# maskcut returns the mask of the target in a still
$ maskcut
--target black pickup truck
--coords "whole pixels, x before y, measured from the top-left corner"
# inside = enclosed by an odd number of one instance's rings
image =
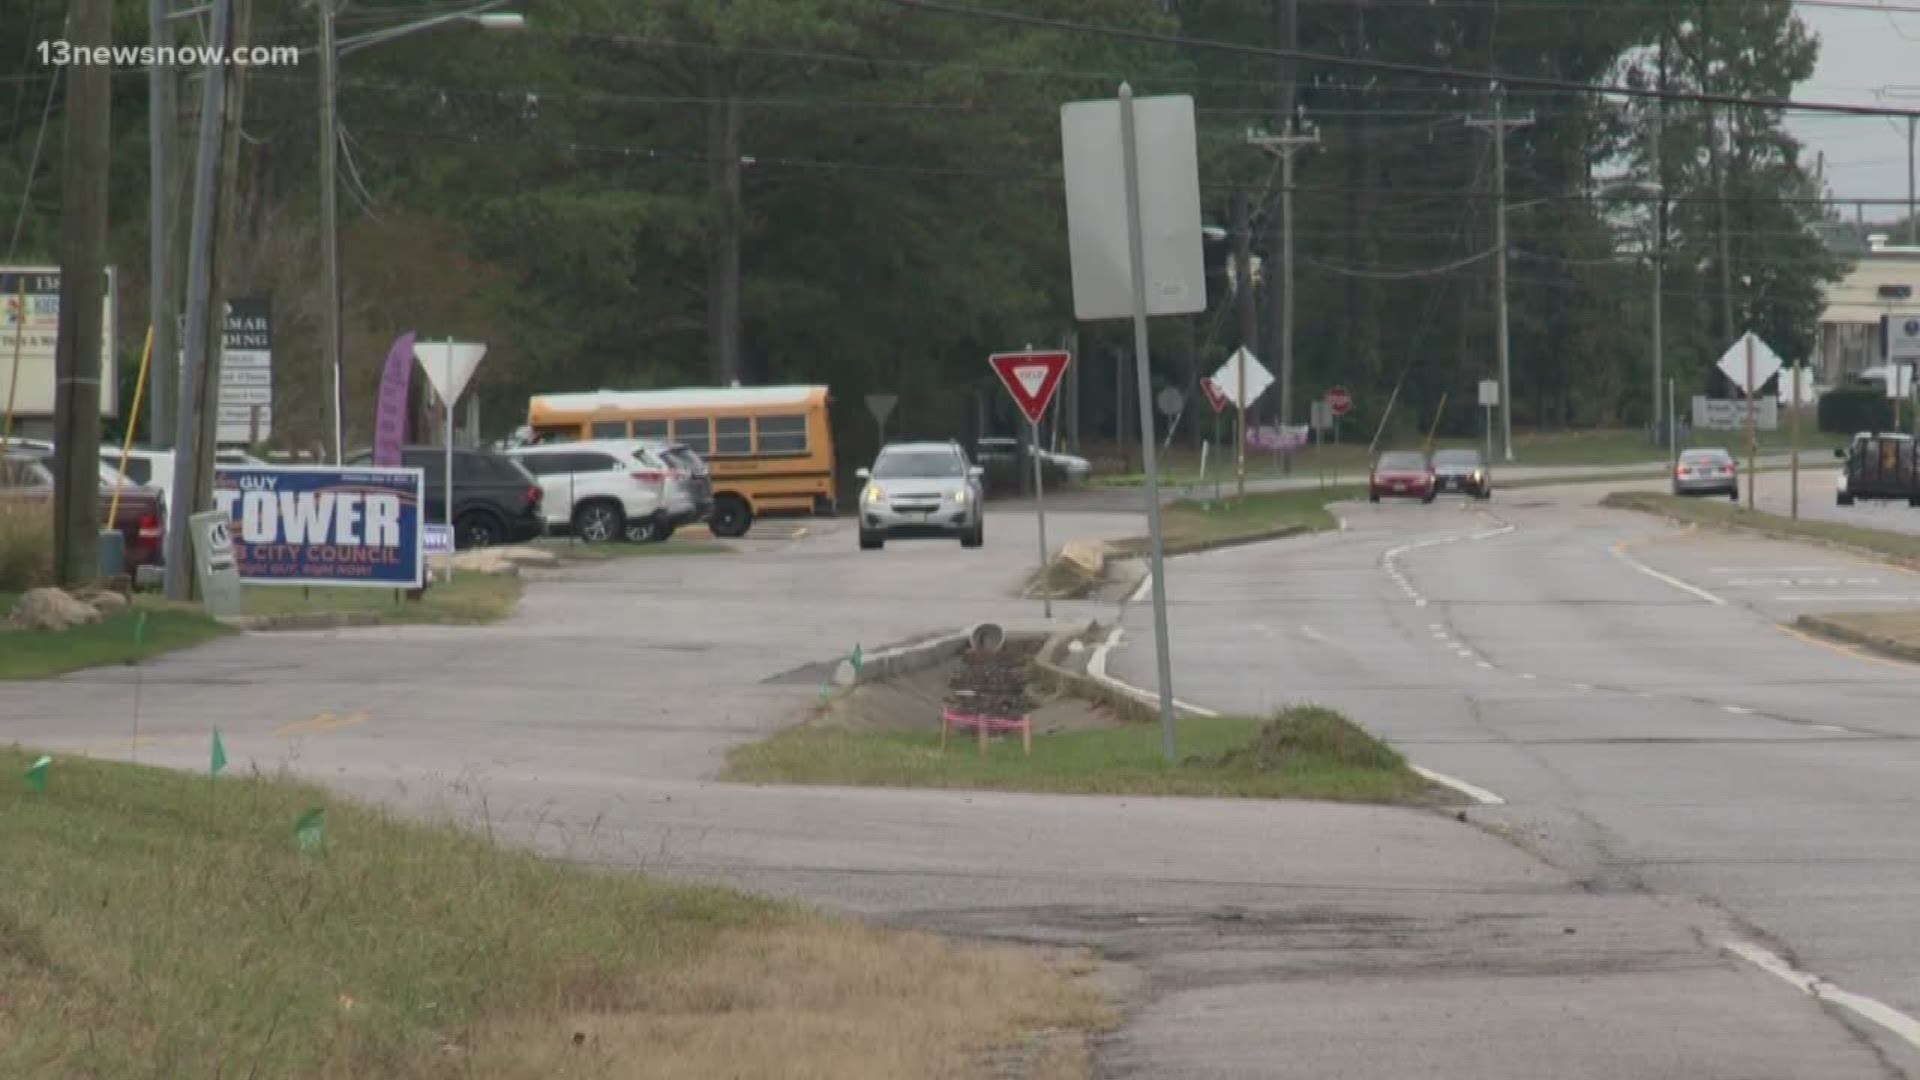
[[[1904,433],[1858,433],[1846,449],[1835,449],[1835,455],[1845,462],[1836,486],[1837,505],[1850,506],[1857,500],[1907,500],[1910,506],[1920,507],[1920,463],[1913,438]]]

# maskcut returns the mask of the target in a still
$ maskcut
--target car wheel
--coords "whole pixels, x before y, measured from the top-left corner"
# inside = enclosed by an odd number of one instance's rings
[[[488,512],[475,510],[465,513],[456,520],[456,546],[463,549],[492,547],[502,543],[506,535],[505,526],[496,516]]]
[[[1436,494],[1430,491],[1422,497],[1422,504],[1430,504],[1434,502],[1436,498]]]
[[[597,500],[582,504],[574,510],[572,521],[574,534],[582,540],[589,543],[607,542],[621,537],[627,528],[623,512],[619,506],[610,502]]]
[[[884,536],[862,529],[858,535],[859,549],[864,550],[878,550],[884,547]]]
[[[716,537],[735,538],[745,535],[751,526],[753,516],[745,501],[736,496],[727,495],[716,499],[709,523],[710,530]]]
[[[1370,503],[1380,503],[1380,497],[1378,493],[1370,492],[1368,497]]]
[[[984,540],[984,520],[978,522],[961,536],[961,543],[964,548],[979,548],[983,546]]]
[[[1728,490],[1728,498],[1732,501],[1738,501],[1739,497],[1739,491],[1737,487],[1735,487]]]
[[[675,526],[669,522],[656,518],[633,519],[626,522],[624,538],[631,543],[663,542],[670,538],[675,530]]]
[[[1854,501],[1853,497],[1848,494],[1842,493],[1836,495],[1836,502],[1838,506],[1844,507],[1853,505]]]

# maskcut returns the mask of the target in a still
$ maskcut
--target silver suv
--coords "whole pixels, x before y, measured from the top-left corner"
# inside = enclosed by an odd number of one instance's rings
[[[980,547],[984,542],[983,470],[971,464],[956,442],[893,443],[881,449],[872,467],[858,470],[856,476],[866,481],[859,499],[859,547],[864,550],[881,549],[888,538],[927,537],[958,538],[964,547]]]

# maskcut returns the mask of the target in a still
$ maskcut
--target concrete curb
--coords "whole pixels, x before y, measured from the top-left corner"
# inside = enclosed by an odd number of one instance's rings
[[[1920,663],[1920,648],[1878,635],[1857,631],[1819,616],[1802,614],[1794,621],[1795,628],[1836,642],[1860,647],[1890,659],[1912,663]]]
[[[1335,529],[1317,530],[1307,526],[1297,525],[1258,533],[1168,546],[1163,549],[1163,556],[1168,558],[1185,556],[1276,541]],[[1130,537],[1109,545],[1115,549],[1116,555],[1110,562],[1145,562],[1150,560],[1150,550],[1135,551],[1131,548],[1119,548],[1120,544],[1140,543],[1144,549],[1151,543],[1148,538]],[[1111,576],[1103,576],[1100,580],[1087,583],[1086,589],[1057,592],[1045,598],[1055,600],[1083,600],[1093,598],[1101,590],[1116,584]],[[1020,593],[1021,599],[1041,599],[1035,590],[1053,564],[1031,573]],[[1134,588],[1147,579],[1144,575],[1131,584]],[[1056,554],[1054,564],[1061,560]]]
[[[1712,528],[1731,533],[1742,533],[1779,541],[1803,544],[1874,560],[1911,570],[1920,570],[1920,559],[1897,555],[1842,541],[1803,535],[1783,530],[1734,522],[1696,520],[1677,516],[1657,507],[1609,502],[1603,498],[1601,504],[1604,508],[1625,510],[1654,516],[1674,525]]]
[[[228,626],[250,632],[305,631],[372,627],[384,624],[382,617],[376,612],[321,612],[317,613],[292,613],[276,615],[222,617],[219,621]]]
[[[1036,658],[1036,666],[1070,693],[1115,711],[1127,722],[1149,725],[1159,722],[1158,699],[1104,674],[1104,655],[1118,639],[1117,626],[1105,642],[1089,651],[1087,672],[1076,671],[1061,662],[1058,653],[1071,641],[1085,633],[1096,634],[1103,628],[1097,623],[1092,623],[1082,632],[1062,631],[1049,640]],[[1218,714],[1175,701],[1176,718],[1185,719],[1210,717]]]

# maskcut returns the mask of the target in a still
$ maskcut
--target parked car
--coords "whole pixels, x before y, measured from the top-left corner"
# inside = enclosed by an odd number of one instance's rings
[[[713,512],[715,504],[710,466],[700,454],[684,444],[646,440],[640,444],[665,463],[667,470],[667,497],[671,528],[707,521]]]
[[[1492,495],[1492,481],[1490,471],[1481,452],[1476,449],[1448,449],[1436,451],[1433,456],[1432,465],[1438,492],[1455,492],[1468,495],[1480,500],[1490,499]]]
[[[541,485],[548,532],[568,532],[589,543],[626,539],[637,541],[665,540],[675,527],[668,503],[669,465],[649,449],[628,439],[571,442],[517,448],[507,455],[531,472]],[[686,500],[686,513],[691,513],[691,500]]]
[[[1086,458],[1041,448],[1036,451],[1023,440],[1010,437],[987,436],[975,441],[974,460],[985,470],[984,479],[987,489],[994,492],[1018,491],[1031,482],[1032,462],[1037,457],[1041,465],[1044,483],[1052,487],[1084,482],[1092,473],[1092,463]]]
[[[1722,448],[1690,448],[1682,451],[1678,457],[1672,482],[1672,493],[1677,496],[1696,495],[1724,495],[1737,501],[1739,494],[1737,465],[1730,453]]]
[[[102,461],[99,467],[99,508],[103,522],[111,510],[114,519],[107,525],[120,533],[123,540],[124,573],[138,580],[141,568],[162,566],[167,505],[158,490],[127,484],[114,467]],[[0,451],[0,504],[45,506],[50,514],[55,481],[51,450],[28,450],[16,444]],[[117,506],[114,488],[118,487]]]
[[[865,482],[860,495],[858,539],[861,550],[881,549],[889,538],[926,537],[958,538],[964,547],[977,548],[984,543],[983,469],[971,463],[958,442],[891,443],[880,451],[871,467],[858,470],[856,475]]]
[[[1433,502],[1437,493],[1435,472],[1424,453],[1417,451],[1388,451],[1380,454],[1370,471],[1368,483],[1369,501],[1377,503],[1384,497],[1418,498],[1425,503]]]
[[[1916,444],[1911,436],[1901,433],[1857,433],[1848,447],[1834,451],[1844,462],[1836,483],[1836,503],[1841,506],[1851,506],[1856,499],[1875,500],[1907,500],[1910,506],[1920,506],[1920,468],[1916,462]]]
[[[526,541],[542,535],[545,524],[542,488],[531,473],[510,457],[489,451],[456,448],[453,452],[453,521],[457,549],[475,548]],[[425,482],[425,521],[435,523],[445,521],[445,448],[412,444],[402,449],[402,466],[422,469]],[[352,465],[371,465],[372,451],[362,450],[345,459]]]
[[[172,485],[176,454],[174,450],[135,446],[127,451],[123,471],[129,480],[161,492],[170,515],[173,511]],[[271,464],[239,449],[224,448],[216,451],[215,466],[266,466]],[[118,465],[121,461],[122,446],[103,446],[100,452],[102,462]]]

